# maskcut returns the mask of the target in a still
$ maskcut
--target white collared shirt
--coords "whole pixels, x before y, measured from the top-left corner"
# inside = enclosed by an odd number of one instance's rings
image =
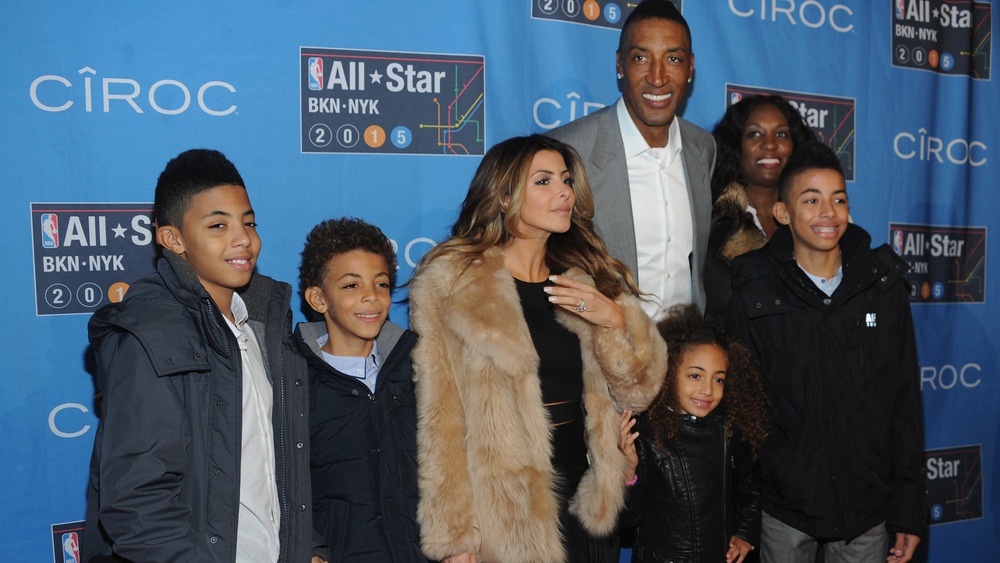
[[[661,319],[672,305],[692,302],[690,259],[694,237],[692,214],[682,156],[683,147],[678,120],[674,119],[669,126],[667,147],[650,148],[629,115],[623,100],[619,99],[616,108],[625,151],[636,245],[638,270],[635,274],[640,290],[650,296],[641,304],[645,313],[655,320]]]
[[[237,536],[237,563],[276,562],[279,556],[280,507],[277,492],[272,414],[273,404],[272,390],[258,343],[251,327],[247,324],[248,316],[246,305],[238,294],[234,292],[231,307],[236,323],[226,319],[227,325],[236,337],[240,348],[242,365],[242,437],[239,499],[240,503]]]

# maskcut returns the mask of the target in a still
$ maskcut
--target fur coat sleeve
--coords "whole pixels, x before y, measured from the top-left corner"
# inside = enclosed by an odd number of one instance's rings
[[[666,372],[667,349],[653,322],[641,309],[638,298],[624,293],[615,300],[622,307],[626,323],[624,330],[595,326],[568,312],[557,310],[557,318],[579,336],[583,354],[586,421],[591,468],[584,474],[569,508],[592,534],[603,536],[614,531],[618,514],[624,505],[625,459],[618,448],[618,417],[622,410],[631,409],[638,413],[646,409],[658,393]],[[589,277],[579,270],[572,269],[564,275],[592,284]]]
[[[512,276],[503,265],[502,256],[494,248],[467,265],[453,257],[443,256],[421,269],[410,290],[411,325],[422,337],[413,351],[418,407],[418,456],[420,495],[418,514],[423,552],[433,560],[464,552],[478,553],[480,561],[560,562],[564,559],[558,526],[558,504],[554,493],[556,478],[552,466],[548,416],[541,397],[538,362]],[[557,310],[557,318],[581,339],[589,467],[569,505],[587,529],[597,536],[612,533],[623,502],[625,460],[617,446],[619,409],[643,410],[657,393],[666,367],[666,346],[633,296],[621,296],[618,301],[625,311],[626,329],[597,328],[573,314]],[[575,279],[590,281],[581,271],[565,272]]]

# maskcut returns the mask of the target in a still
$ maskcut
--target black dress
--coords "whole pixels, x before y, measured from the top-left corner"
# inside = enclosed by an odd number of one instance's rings
[[[568,562],[618,562],[617,538],[595,538],[584,529],[577,518],[569,513],[568,504],[588,466],[585,432],[585,417],[582,405],[583,387],[583,366],[579,338],[556,321],[554,308],[543,288],[553,284],[548,281],[536,283],[524,282],[515,278],[524,316],[527,323],[534,347],[539,357],[539,374],[543,401],[548,412],[552,430],[552,463],[558,477],[557,493],[560,511],[560,524]]]

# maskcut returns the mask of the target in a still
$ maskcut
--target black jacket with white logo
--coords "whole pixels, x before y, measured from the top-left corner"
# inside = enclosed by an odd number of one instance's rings
[[[729,322],[759,359],[770,404],[770,435],[759,452],[763,482],[763,509],[781,521],[815,537],[852,539],[885,520],[889,531],[925,536],[926,491],[922,469],[923,433],[918,361],[907,286],[902,277],[908,267],[887,245],[870,249],[871,236],[851,223],[840,241],[844,278],[831,297],[819,290],[793,259],[791,231],[782,226],[764,248],[733,259],[733,295],[729,305]]]

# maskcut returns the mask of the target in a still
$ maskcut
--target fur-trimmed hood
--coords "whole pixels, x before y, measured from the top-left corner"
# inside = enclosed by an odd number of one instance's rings
[[[549,420],[542,399],[536,354],[513,279],[498,248],[490,249],[467,265],[459,256],[443,256],[421,269],[410,291],[411,325],[422,336],[413,353],[418,397],[418,447],[421,499],[418,515],[425,554],[433,560],[464,552],[477,552],[480,562],[561,562],[565,558],[559,535],[555,475],[550,459]],[[582,353],[588,453],[591,465],[580,482],[569,508],[592,534],[605,535],[613,532],[623,501],[625,461],[617,446],[618,414],[623,407],[642,412],[657,393],[666,370],[666,346],[634,296],[624,295],[617,298],[626,316],[626,330],[596,327],[574,315],[557,309],[557,319],[579,337]],[[569,278],[590,281],[582,271],[572,269],[564,273]]]

